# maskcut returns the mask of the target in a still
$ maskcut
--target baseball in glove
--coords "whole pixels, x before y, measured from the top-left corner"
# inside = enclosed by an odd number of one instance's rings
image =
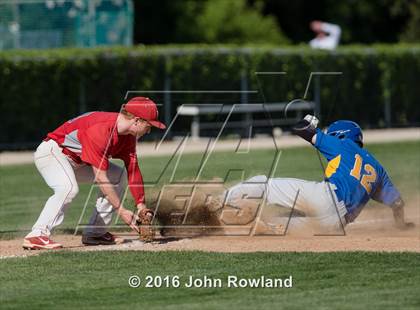
[[[149,242],[153,241],[155,235],[155,231],[152,225],[152,221],[154,217],[154,213],[151,209],[145,208],[143,208],[138,211],[136,223],[139,229],[138,229],[140,236],[140,240],[144,241],[145,242]]]

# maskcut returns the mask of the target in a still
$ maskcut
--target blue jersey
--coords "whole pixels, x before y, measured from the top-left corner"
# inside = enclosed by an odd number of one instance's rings
[[[318,129],[317,131],[315,147],[327,158],[328,164],[325,173],[326,181],[328,181],[336,186],[335,192],[339,201],[343,201],[348,212],[356,216],[367,202],[370,198],[390,206],[401,195],[392,183],[385,170],[377,160],[367,151],[359,146],[350,139],[339,139],[333,136],[328,136]]]

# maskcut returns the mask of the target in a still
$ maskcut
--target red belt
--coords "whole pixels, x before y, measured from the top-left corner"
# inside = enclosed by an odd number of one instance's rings
[[[56,142],[62,149],[62,153],[69,157],[70,157],[71,161],[72,160],[77,164],[82,164],[83,162],[80,158],[79,156],[78,156],[73,152],[62,146],[56,141],[50,138],[51,137],[47,137],[42,141],[48,142],[46,141],[52,140]]]

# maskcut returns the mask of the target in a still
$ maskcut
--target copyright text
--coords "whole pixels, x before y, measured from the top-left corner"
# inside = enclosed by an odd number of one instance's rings
[[[205,275],[201,277],[188,276],[187,278],[182,278],[176,275],[156,276],[146,276],[142,278],[136,275],[131,275],[128,280],[129,286],[135,288],[143,287],[144,288],[177,288],[181,287],[192,288],[224,288],[222,287],[231,288],[293,288],[293,278],[291,275],[287,277],[282,278],[261,276],[253,278],[242,278],[234,275],[230,275],[224,278],[212,277]]]

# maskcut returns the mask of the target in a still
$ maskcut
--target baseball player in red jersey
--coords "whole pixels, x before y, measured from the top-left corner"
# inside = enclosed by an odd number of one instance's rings
[[[138,165],[136,151],[136,142],[138,138],[150,132],[152,126],[161,129],[166,129],[164,124],[158,121],[158,111],[155,103],[147,97],[135,97],[124,105],[120,113],[110,112],[89,112],[68,121],[49,134],[39,146],[34,155],[35,165],[47,184],[54,192],[45,205],[31,232],[24,239],[23,247],[27,249],[60,249],[62,245],[51,240],[50,236],[53,229],[62,223],[65,211],[78,192],[78,182],[95,182],[99,185],[101,192],[96,202],[96,206],[82,237],[82,242],[86,245],[113,244],[123,241],[107,231],[106,226],[112,221],[112,214],[114,209],[124,222],[134,230],[138,231],[135,221],[135,214],[121,205],[120,197],[124,193],[127,179],[129,188],[139,211],[146,208],[142,175]],[[125,169],[109,162],[109,158],[117,158],[124,161]]]

